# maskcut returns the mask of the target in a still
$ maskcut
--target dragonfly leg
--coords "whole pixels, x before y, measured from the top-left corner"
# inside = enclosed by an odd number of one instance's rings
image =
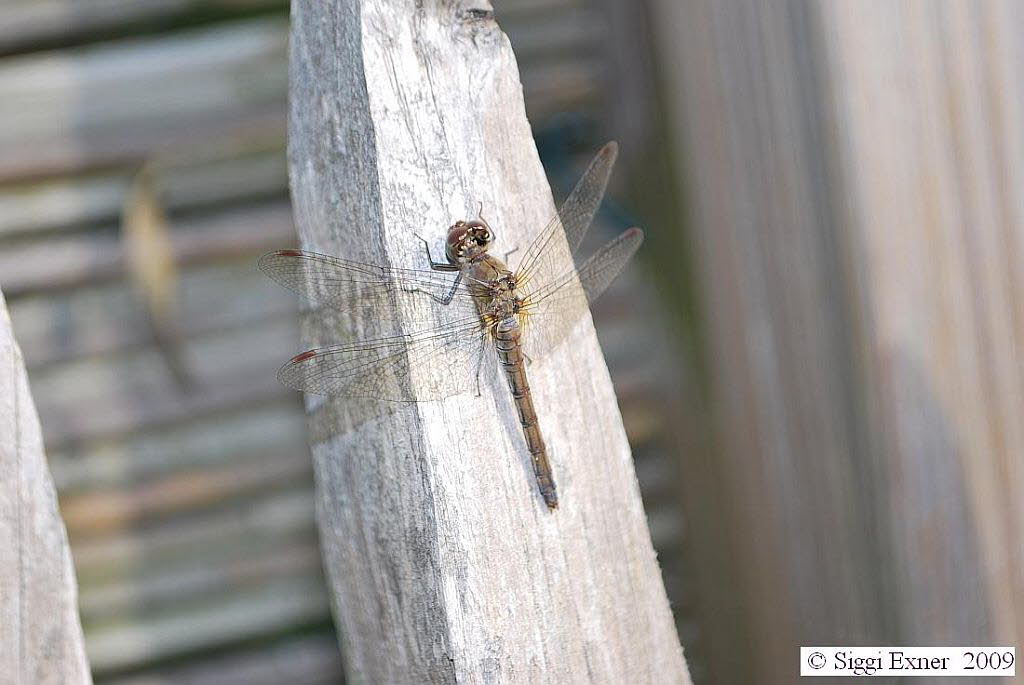
[[[432,270],[446,272],[458,272],[455,280],[449,292],[444,297],[439,297],[432,293],[428,293],[430,297],[441,304],[446,305],[450,304],[461,281],[463,274],[459,266],[446,262],[435,262],[430,252],[428,241],[418,234],[414,234],[424,245],[429,265]],[[414,292],[420,289],[413,289]]]
[[[504,261],[507,263],[510,257],[514,254],[519,251],[519,245],[511,250],[506,252],[504,255]]]
[[[450,304],[458,288],[463,276],[463,272],[459,271],[454,282],[453,283],[450,291],[443,297],[438,297],[432,294],[433,299],[441,304],[446,305]]]
[[[487,348],[486,344],[486,335],[482,337],[481,342],[480,350],[476,364],[475,378],[476,388],[476,396],[478,399],[482,395],[480,383],[482,369],[484,356]]]
[[[414,234],[424,245],[429,265],[432,270],[454,272],[460,270],[458,266],[445,261],[439,262],[435,262],[432,257],[429,247],[429,242],[418,234]]]

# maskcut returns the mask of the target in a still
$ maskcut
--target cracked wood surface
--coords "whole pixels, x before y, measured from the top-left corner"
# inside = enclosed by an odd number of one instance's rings
[[[309,397],[306,405],[318,419],[313,450],[318,489],[317,508],[327,571],[348,674],[352,682],[559,682],[689,683],[689,678],[645,520],[630,452],[605,364],[589,316],[577,326],[574,342],[537,358],[528,370],[542,427],[549,444],[561,498],[560,509],[550,514],[539,497],[509,391],[497,370],[485,377],[481,396],[400,406],[369,420],[353,402]],[[292,5],[289,165],[295,214],[303,248],[371,262],[423,269],[424,257],[416,232],[438,249],[451,222],[475,215],[479,201],[498,235],[497,254],[525,245],[555,211],[525,114],[517,65],[508,42],[484,2],[333,0]],[[342,333],[312,326],[305,342],[342,341]],[[354,336],[368,335],[369,323],[356,321]]]

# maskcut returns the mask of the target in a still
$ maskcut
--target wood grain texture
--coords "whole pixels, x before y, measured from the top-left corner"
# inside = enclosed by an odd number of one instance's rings
[[[508,390],[497,372],[486,377],[481,397],[460,396],[441,402],[401,406],[390,414],[313,446],[318,488],[318,516],[336,617],[349,676],[355,682],[690,682],[643,515],[629,448],[590,320],[577,326],[575,342],[539,357],[528,370],[563,500],[553,515],[540,500]],[[485,2],[339,0],[292,6],[290,171],[295,215],[304,248],[403,267],[423,267],[424,254],[413,232],[421,232],[437,250],[448,224],[475,213],[478,201],[498,233],[497,253],[525,244],[555,210],[526,120],[515,58]],[[328,403],[341,422],[353,409],[342,399]],[[315,410],[323,400],[310,397],[307,408]]]
[[[1024,483],[1023,246],[1024,211],[1019,190],[1024,177],[1021,5],[1011,2],[795,2],[775,3],[654,0],[662,59],[681,68],[667,84],[686,170],[708,322],[718,490],[707,499],[733,533],[726,539],[736,581],[734,639],[757,635],[747,668],[718,660],[717,680],[793,683],[800,644],[1019,644],[1024,623],[1024,511],[1019,494]]]
[[[4,299],[0,293],[0,473],[4,473],[0,486],[0,653],[0,674],[5,683],[74,684],[91,682],[77,606],[77,587],[65,529],[57,505],[56,492],[47,466],[37,414],[30,392],[21,353],[14,338]]]

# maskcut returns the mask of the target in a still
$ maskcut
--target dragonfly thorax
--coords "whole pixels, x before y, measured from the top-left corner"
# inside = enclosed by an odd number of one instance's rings
[[[516,319],[523,306],[523,301],[520,297],[510,294],[505,295],[492,298],[489,303],[487,309],[489,318],[494,321],[501,321],[509,319]]]
[[[518,284],[515,274],[506,271],[503,275],[491,282],[490,287],[490,293],[492,297],[510,297],[515,295]]]

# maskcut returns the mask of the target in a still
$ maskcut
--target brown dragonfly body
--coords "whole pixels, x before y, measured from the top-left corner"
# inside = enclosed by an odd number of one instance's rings
[[[618,151],[611,142],[600,151],[557,214],[528,246],[514,271],[489,252],[495,236],[486,220],[458,221],[448,229],[444,261],[434,261],[427,246],[428,270],[379,266],[301,250],[280,250],[261,257],[260,268],[275,280],[314,301],[378,320],[395,321],[406,331],[408,310],[401,303],[412,300],[434,309],[435,326],[391,336],[312,349],[293,358],[281,368],[277,377],[287,386],[312,393],[401,402],[429,401],[477,390],[486,348],[493,344],[513,397],[541,495],[549,511],[559,504],[547,447],[542,437],[527,374],[527,361],[544,355],[565,342],[594,299],[604,291],[642,242],[642,232],[635,227],[622,233],[577,266],[573,257],[599,206]]]
[[[526,358],[522,349],[522,320],[526,313],[515,275],[502,261],[487,252],[493,237],[490,227],[482,220],[471,222],[458,222],[449,231],[446,253],[450,264],[458,267],[469,283],[477,284],[470,287],[480,315],[496,348],[499,361],[506,375],[522,428],[541,495],[550,510],[558,507],[558,499],[546,447],[542,437],[526,373]]]

